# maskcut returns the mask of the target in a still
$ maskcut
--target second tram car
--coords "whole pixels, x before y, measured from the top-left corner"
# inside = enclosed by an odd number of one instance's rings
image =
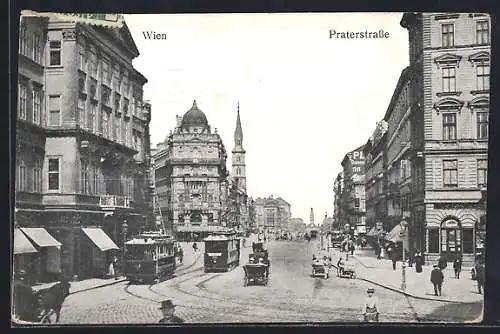
[[[167,279],[173,275],[176,265],[174,251],[174,246],[175,242],[172,237],[156,232],[148,232],[136,236],[125,243],[125,272],[127,279],[131,282],[142,282],[155,283]]]
[[[240,253],[240,239],[234,235],[211,235],[204,239],[205,244],[204,265],[204,272],[223,272],[231,270],[239,265]]]

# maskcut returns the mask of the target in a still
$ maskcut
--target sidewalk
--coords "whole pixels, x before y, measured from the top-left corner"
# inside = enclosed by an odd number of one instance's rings
[[[442,296],[435,296],[432,283],[430,281],[430,273],[433,268],[429,265],[423,266],[421,273],[416,273],[415,267],[406,267],[406,290],[401,289],[402,276],[401,261],[397,261],[396,270],[392,269],[392,261],[388,259],[377,259],[372,248],[356,249],[353,258],[357,261],[356,268],[357,278],[370,282],[413,297],[424,299],[463,303],[467,303],[483,301],[483,295],[478,293],[476,281],[471,280],[470,273],[471,268],[463,267],[459,279],[454,278],[454,271],[451,263],[443,270],[444,278],[442,289]],[[340,253],[339,249],[334,249],[332,254],[335,264],[340,255],[345,259],[345,253]],[[349,253],[349,261],[352,257]]]
[[[118,279],[112,278],[92,278],[79,281],[70,281],[70,294],[73,294],[98,288],[119,283],[125,281],[127,281],[126,277],[120,276],[119,275]],[[199,257],[199,256],[203,254],[203,243],[198,243],[198,250],[195,254],[192,247],[192,243],[182,242],[181,243],[184,251],[183,264],[176,263],[176,270],[182,270],[190,267],[195,264]],[[31,288],[36,291],[49,288],[59,282],[49,282],[51,283],[37,284]]]

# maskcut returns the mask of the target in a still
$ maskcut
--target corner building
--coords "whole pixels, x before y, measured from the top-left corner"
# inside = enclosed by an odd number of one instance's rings
[[[425,226],[425,249],[428,261],[435,261],[442,254],[450,261],[458,254],[462,254],[464,263],[473,263],[478,241],[484,233],[486,207],[484,199],[487,185],[488,128],[489,100],[489,84],[491,52],[490,35],[490,15],[475,13],[405,13],[400,24],[409,31],[410,53],[410,64],[412,68],[411,107],[416,109],[412,130],[412,180],[423,185],[414,191],[411,205],[412,216]]]
[[[24,123],[28,111],[25,106],[30,105],[36,130],[30,129],[29,135],[45,136],[45,141],[27,137],[25,132],[20,131],[19,135],[41,147],[34,156],[21,149],[17,154],[17,188],[18,195],[16,222],[23,227],[43,227],[61,243],[61,272],[66,276],[82,278],[100,276],[105,272],[110,250],[119,250],[127,234],[136,233],[148,224],[150,195],[148,186],[149,150],[149,127],[151,106],[143,100],[143,86],[147,81],[132,65],[132,61],[139,53],[126,25],[119,29],[99,27],[51,18],[46,23],[46,28],[33,36],[40,46],[40,54],[33,52],[34,61],[30,62],[29,69],[36,74],[36,81],[44,85],[32,85],[43,97],[42,104],[37,94],[33,93],[33,103],[25,103],[25,85],[30,88],[30,83],[25,80],[24,69],[20,68],[20,100],[18,112],[19,124]],[[27,159],[33,157],[40,159],[33,163],[33,186],[25,176],[28,163]],[[28,204],[36,204],[37,208],[27,208]],[[93,227],[94,234],[87,233],[89,227]],[[123,231],[124,222],[129,228]],[[20,45],[25,43],[22,36]]]
[[[195,100],[192,106],[182,118],[177,117],[177,127],[168,137],[165,147],[168,151],[165,160],[165,166],[156,166],[160,168],[164,168],[165,172],[155,173],[158,180],[163,177],[167,183],[166,187],[162,190],[158,184],[157,195],[164,200],[160,204],[162,211],[167,213],[167,220],[179,240],[190,240],[195,233],[200,239],[226,226],[228,210],[228,172],[226,168],[227,154],[222,139],[216,130],[212,131],[206,116],[198,107]],[[167,191],[167,198],[162,194]]]

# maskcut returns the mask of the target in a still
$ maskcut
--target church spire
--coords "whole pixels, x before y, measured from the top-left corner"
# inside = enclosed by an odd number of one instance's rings
[[[235,130],[234,135],[235,148],[242,148],[243,134],[241,124],[240,115],[240,111],[239,102],[238,100],[237,111],[237,117],[236,126]]]

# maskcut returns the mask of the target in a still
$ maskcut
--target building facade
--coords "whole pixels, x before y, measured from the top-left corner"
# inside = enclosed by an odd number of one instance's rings
[[[342,205],[343,177],[342,172],[340,172],[335,179],[333,188],[334,194],[334,216],[333,214],[334,220],[334,230],[340,230],[344,224],[343,221]]]
[[[352,234],[355,230],[359,234],[366,233],[366,225],[365,216],[366,212],[365,207],[365,159],[363,151],[364,146],[361,146],[356,149],[346,154],[341,164],[343,168],[343,176],[342,211],[345,215],[343,219],[345,224],[349,224]]]
[[[364,147],[365,165],[365,192],[366,200],[365,204],[366,208],[366,229],[369,230],[375,227],[379,228],[382,222],[382,229],[389,230],[392,228],[388,223],[388,207],[387,203],[388,199],[386,180],[387,175],[385,170],[386,164],[386,153],[385,155],[386,136],[388,125],[383,119],[377,125],[372,135]],[[391,207],[392,211],[395,208]]]
[[[177,239],[182,240],[190,239],[197,236],[201,238],[212,232],[220,230],[227,225],[229,216],[228,197],[229,186],[228,173],[226,166],[227,154],[222,140],[216,128],[213,132],[205,115],[198,107],[195,100],[192,106],[182,117],[177,116],[177,126],[169,135],[164,143],[160,144],[155,155],[155,184],[156,196],[163,215],[165,229],[174,233]]]
[[[132,61],[139,53],[125,23],[121,29],[92,26],[54,18],[48,19],[42,31],[39,23],[32,24],[36,18],[28,18],[21,23],[20,46],[20,58],[31,52],[32,58],[20,60],[18,90],[18,144],[16,154],[16,224],[29,227],[43,227],[61,243],[61,270],[64,275],[83,278],[102,274],[106,267],[107,248],[103,246],[104,240],[111,238],[112,248],[121,247],[127,233],[135,233],[147,226],[149,214],[149,127],[151,106],[143,101],[143,86],[147,81],[132,65]],[[88,227],[98,228],[98,234],[92,236],[84,231]],[[26,141],[35,142],[36,150],[27,146]]]
[[[484,197],[486,193],[487,179],[489,93],[491,51],[490,36],[490,15],[475,13],[405,13],[400,24],[409,31],[410,51],[410,65],[412,69],[410,106],[416,109],[416,123],[413,127],[412,176],[419,188],[415,190],[411,204],[413,217],[425,227],[425,248],[428,260],[435,261],[441,254],[450,260],[460,254],[465,262],[473,262],[479,236],[484,233],[485,212]]]
[[[290,204],[280,197],[276,198],[271,196],[267,198],[258,198],[255,200],[256,222],[256,227],[260,230],[265,230],[271,232],[273,232],[286,227],[291,217],[291,208]]]

